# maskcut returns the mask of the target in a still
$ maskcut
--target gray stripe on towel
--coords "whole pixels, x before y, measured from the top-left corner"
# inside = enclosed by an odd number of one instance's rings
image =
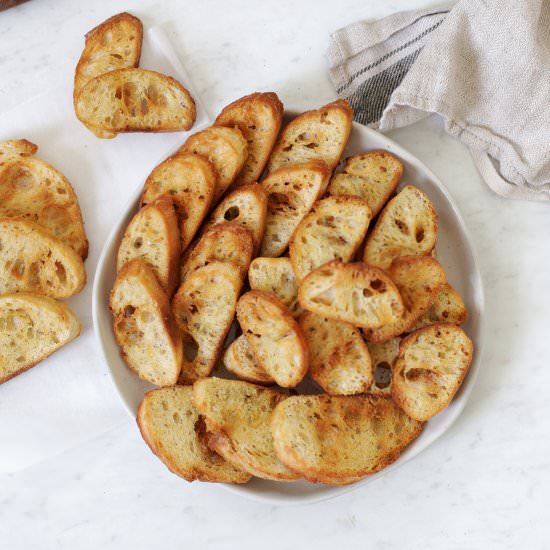
[[[418,56],[422,48],[420,48],[389,67],[380,73],[361,83],[355,91],[347,98],[354,112],[354,119],[358,122],[365,125],[380,120],[393,92],[401,82]]]

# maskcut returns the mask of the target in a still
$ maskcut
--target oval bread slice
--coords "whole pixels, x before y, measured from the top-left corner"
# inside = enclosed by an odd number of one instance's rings
[[[267,192],[267,213],[266,228],[259,255],[266,257],[273,257],[280,256],[285,250],[296,228],[302,219],[310,210],[315,202],[324,192],[331,172],[323,161],[313,161],[302,164],[297,164],[284,167],[272,173],[260,183]]]
[[[429,198],[424,193],[414,186],[408,185],[389,202],[382,211],[374,228],[367,239],[363,261],[387,270],[395,258],[402,256],[421,255],[429,255],[436,244],[437,224],[437,214]]]
[[[70,183],[63,174],[47,163],[39,159],[21,156],[4,164],[0,169],[0,217],[20,217],[40,225],[68,245],[85,260],[88,252],[88,241],[86,237],[82,216],[77,197]]]
[[[19,139],[15,140],[10,140],[0,141],[0,166],[1,166],[8,161],[30,156],[34,155],[38,150],[38,146],[31,142],[25,139]]]
[[[79,335],[81,326],[78,320],[66,304],[47,297],[23,292],[12,294],[7,294],[0,296],[0,347],[3,351],[0,355],[0,384],[30,368],[50,355]]]
[[[298,295],[299,303],[304,309],[325,317],[357,326],[367,328],[376,328],[396,321],[403,314],[404,308],[402,299],[397,288],[385,271],[363,263],[344,263],[336,259],[318,268],[305,277],[300,285]]]
[[[367,201],[371,209],[373,217],[377,215],[394,191],[400,180],[403,173],[403,166],[400,160],[387,151],[378,151],[370,151],[347,158],[342,172],[334,175],[329,184],[327,191],[330,195],[352,195],[360,197]]]
[[[240,130],[234,127],[228,128],[220,126],[212,126],[190,136],[175,154],[188,153],[193,153],[201,155],[209,160],[217,170],[217,182],[213,200],[215,204],[232,183],[240,172],[247,158],[247,142]]]
[[[392,396],[395,402],[412,418],[422,421],[428,420],[448,405],[460,387],[469,369],[473,355],[473,343],[460,327],[448,324],[435,324],[424,328],[411,334],[401,342],[399,354],[394,363],[393,369]]]
[[[273,439],[270,427],[270,420],[276,405],[288,397],[274,390],[240,381],[225,380],[218,378],[208,378],[195,382],[193,389],[193,401],[200,413],[205,417],[208,431],[222,433],[220,444],[216,446],[216,438],[209,440],[210,445],[239,467],[258,477],[279,480],[293,480],[299,477],[280,462],[273,448]]]
[[[252,290],[243,295],[239,300],[237,306],[237,316],[239,323],[257,362],[281,387],[293,387],[299,384],[307,372],[309,359],[307,346],[301,329],[286,306],[281,303],[274,294],[256,290]]]
[[[459,293],[450,284],[444,284],[438,293],[431,307],[407,330],[414,331],[429,325],[437,323],[450,323],[456,325],[461,325],[467,320],[468,316],[467,310],[463,300]]]
[[[160,196],[167,194],[172,198],[179,222],[179,228],[181,236],[181,246],[182,252],[190,244],[211,206],[216,186],[216,172],[212,164],[203,157],[193,154],[181,154],[167,159],[153,169],[146,181],[141,199],[141,206],[146,205]]]
[[[192,402],[192,386],[174,386],[147,392],[138,409],[137,422],[143,438],[150,448],[171,471],[189,481],[197,480],[211,482],[246,483],[251,475],[225,461],[222,457],[210,449],[207,444],[207,435],[204,424]]]
[[[394,322],[383,326],[364,330],[365,337],[372,342],[384,342],[407,331],[423,313],[427,311],[436,298],[441,288],[446,282],[446,275],[441,265],[432,256],[407,256],[397,258],[393,261],[388,273],[398,289],[405,305],[405,309],[401,317]]]
[[[233,341],[226,350],[223,357],[223,363],[226,369],[240,379],[253,383],[265,385],[275,384],[275,380],[257,363],[253,354],[244,335],[241,335]]]
[[[169,302],[153,271],[146,262],[140,259],[135,259],[125,264],[117,275],[110,297],[110,307],[114,320],[114,333],[123,358],[130,369],[137,373],[140,378],[158,386],[168,386],[177,383],[182,363],[182,342],[170,310]]]
[[[225,107],[215,120],[215,125],[239,128],[248,144],[248,155],[241,171],[234,182],[235,187],[256,182],[262,173],[273,147],[281,126],[284,107],[276,94],[272,92],[250,94],[237,100]]]
[[[230,263],[238,267],[242,280],[244,280],[252,257],[254,245],[251,232],[243,226],[230,223],[221,223],[213,226],[204,233],[196,244],[184,258],[181,268],[181,281],[185,280],[188,274],[215,261]]]
[[[250,286],[254,290],[259,290],[274,293],[279,299],[290,311],[294,317],[300,316],[302,310],[298,302],[298,285],[289,257],[272,258],[258,257],[251,262],[248,272],[248,279]]]
[[[242,283],[240,269],[231,263],[213,262],[188,274],[172,300],[172,311],[183,336],[184,352],[180,383],[189,383],[209,375],[219,359],[225,339],[234,319],[235,309]]]
[[[279,404],[274,411],[271,421],[275,451],[282,462],[309,481],[336,485],[347,484],[384,468],[396,460],[404,448],[421,433],[422,423],[408,417],[388,397],[367,395],[358,396],[300,395],[290,397]]]
[[[348,196],[335,196],[323,199],[315,203],[311,211],[302,219],[291,238],[289,248],[289,255],[295,275],[300,280],[313,270],[329,261],[336,259],[346,262],[351,260],[364,239],[371,219],[371,213],[370,208],[366,201],[358,197]]]
[[[168,296],[172,295],[178,283],[179,273],[180,245],[180,239],[177,220],[171,197],[165,195],[160,197],[146,206],[140,209],[127,226],[118,251],[117,260],[117,272],[129,261],[138,258],[144,260],[153,270],[159,282]]]
[[[73,96],[75,103],[78,93],[86,83],[97,76],[116,69],[138,67],[141,53],[143,30],[141,21],[137,18],[128,13],[122,12],[111,17],[87,33],[85,37],[85,46],[78,63],[75,71]],[[89,127],[99,138],[113,138],[117,134],[95,127]]]
[[[267,196],[265,190],[259,184],[252,184],[240,187],[225,197],[218,205],[211,215],[205,226],[205,230],[217,224],[225,222],[243,226],[250,231],[253,236],[255,251],[258,250],[264,234],[266,224],[267,204]]]
[[[392,367],[395,360],[399,352],[399,345],[402,338],[396,337],[381,343],[367,342],[367,346],[371,357],[374,379],[368,393],[386,395],[391,395]]]
[[[24,291],[36,293],[58,299],[68,298],[81,291],[86,282],[86,275],[82,258],[71,248],[38,224],[21,219],[9,218],[0,218],[0,294]]]
[[[323,389],[327,393],[331,395],[351,395],[365,393],[373,383],[373,371],[369,352],[359,330],[348,324],[322,317],[310,312],[304,312],[298,321],[302,330],[310,352],[309,374]]]
[[[305,112],[290,121],[283,129],[272,152],[268,165],[269,173],[284,165],[307,162],[313,160],[323,160],[332,171],[338,163],[346,145],[351,131],[353,111],[346,100],[339,99],[318,109]]]
[[[175,79],[157,72],[138,68],[124,68],[105,73],[90,80],[77,94],[75,109],[78,118],[86,125],[117,133],[122,132],[140,131],[155,132],[189,130],[195,121],[196,113],[194,100],[186,89]]]

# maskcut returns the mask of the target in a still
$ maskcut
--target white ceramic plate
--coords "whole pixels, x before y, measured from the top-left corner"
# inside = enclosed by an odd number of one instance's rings
[[[331,487],[300,481],[288,483],[263,480],[253,478],[247,485],[226,486],[230,491],[251,498],[277,504],[300,504],[328,499],[370,483],[413,458],[437,439],[450,427],[460,414],[473,387],[480,365],[481,355],[484,300],[482,281],[474,254],[471,237],[448,191],[433,173],[419,160],[388,138],[364,126],[354,123],[350,139],[344,157],[371,149],[384,149],[393,153],[401,159],[405,167],[402,184],[413,184],[428,194],[437,211],[439,220],[438,231],[437,256],[446,271],[448,280],[463,296],[469,312],[469,319],[463,327],[473,341],[475,348],[474,358],[468,375],[452,403],[443,411],[429,421],[422,433],[402,454],[398,460],[386,469],[350,486],[342,487]],[[140,379],[129,370],[121,358],[112,330],[112,320],[108,307],[109,293],[115,279],[116,253],[125,228],[137,209],[142,186],[140,185],[108,238],[100,257],[93,287],[93,320],[100,347],[111,374],[112,379],[121,399],[129,414],[134,418],[144,393],[154,387]]]

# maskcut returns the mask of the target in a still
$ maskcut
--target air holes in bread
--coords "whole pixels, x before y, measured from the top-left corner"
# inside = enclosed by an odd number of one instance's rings
[[[226,221],[230,221],[234,220],[239,217],[240,212],[238,206],[233,206],[226,210],[224,214],[224,218]]]
[[[380,389],[385,389],[390,385],[391,381],[391,367],[388,362],[382,361],[375,366],[374,376],[375,382],[376,387]]]

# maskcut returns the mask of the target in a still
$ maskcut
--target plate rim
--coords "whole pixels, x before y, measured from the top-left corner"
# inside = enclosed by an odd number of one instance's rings
[[[412,460],[428,448],[446,433],[461,415],[469,399],[480,371],[486,333],[485,294],[483,279],[472,235],[447,187],[425,163],[389,137],[354,121],[351,128],[384,143],[384,148],[408,163],[416,165],[439,188],[452,210],[461,232],[464,236],[471,260],[476,281],[475,286],[477,299],[479,324],[478,329],[479,340],[476,344],[475,354],[467,375],[460,389],[460,399],[455,402],[454,413],[442,429],[420,448],[416,449],[413,442],[407,449],[412,450],[384,469],[353,484],[344,486],[331,486],[319,485],[319,494],[309,494],[301,496],[284,494],[271,494],[267,495],[260,491],[254,491],[244,486],[238,486],[227,484],[217,484],[229,492],[255,501],[269,504],[290,506],[311,504],[339,497],[373,482]],[[107,256],[124,227],[125,221],[142,192],[144,180],[129,197],[118,220],[111,229],[100,253],[95,271],[92,292],[92,314],[94,334],[99,348],[101,357],[107,368],[111,382],[117,395],[128,414],[135,422],[135,413],[120,389],[114,375],[114,370],[108,357],[102,334],[107,330],[112,330],[111,325],[105,328],[99,318],[104,296],[100,296],[100,283],[109,258]],[[285,116],[292,116],[299,111],[295,109],[285,109]],[[179,147],[173,147],[158,161],[161,162]]]

